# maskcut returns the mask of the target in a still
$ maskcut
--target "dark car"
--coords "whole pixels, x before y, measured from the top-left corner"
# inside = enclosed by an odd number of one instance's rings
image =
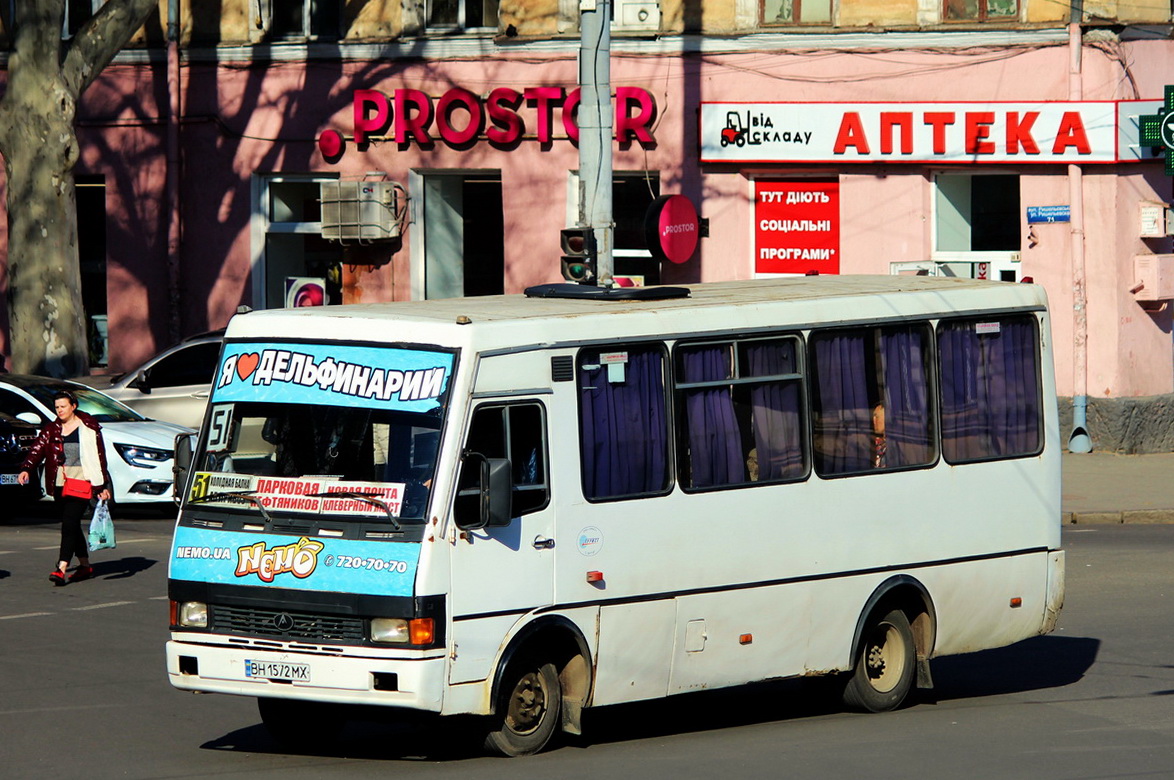
[[[14,416],[0,412],[0,501],[35,501],[43,497],[39,472],[32,474],[28,485],[21,486],[17,481],[21,466],[38,434],[40,426]]]

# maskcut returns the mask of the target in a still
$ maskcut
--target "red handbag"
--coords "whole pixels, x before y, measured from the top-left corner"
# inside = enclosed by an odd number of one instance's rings
[[[86,499],[92,498],[92,484],[86,480],[76,479],[65,477],[62,495],[65,496]]]

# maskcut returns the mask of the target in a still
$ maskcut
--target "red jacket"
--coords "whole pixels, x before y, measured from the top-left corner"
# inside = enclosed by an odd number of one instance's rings
[[[29,453],[21,467],[22,471],[32,472],[36,465],[44,461],[45,490],[50,496],[55,494],[57,472],[64,461],[64,445],[61,420],[54,420],[43,428],[40,434],[31,447]],[[91,415],[77,410],[76,415],[82,424],[94,431],[97,437],[97,445],[104,485],[93,485],[95,495],[104,488],[112,489],[112,483],[107,468],[106,454],[100,426]]]

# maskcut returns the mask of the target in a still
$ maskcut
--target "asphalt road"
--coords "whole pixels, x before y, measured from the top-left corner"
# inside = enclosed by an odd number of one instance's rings
[[[18,524],[0,524],[0,778],[293,778],[326,777],[515,778],[521,773],[566,778],[709,778],[725,776],[819,778],[1148,778],[1174,775],[1174,622],[1169,611],[1174,588],[1174,526],[1111,526],[1064,529],[1068,558],[1068,598],[1057,633],[998,650],[934,661],[935,691],[912,706],[883,716],[846,713],[826,704],[816,687],[789,682],[688,695],[658,702],[588,711],[585,737],[533,758],[507,760],[481,756],[459,729],[440,728],[432,721],[408,726],[362,720],[348,727],[337,747],[323,753],[288,754],[261,727],[252,700],[178,693],[165,680],[163,646],[167,634],[166,557],[171,523],[160,519],[123,522],[118,550],[95,554],[97,579],[56,589],[47,580],[57,545],[57,528],[45,521]]]

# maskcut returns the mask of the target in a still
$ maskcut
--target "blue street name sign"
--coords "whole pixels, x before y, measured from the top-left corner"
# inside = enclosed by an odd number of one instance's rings
[[[1045,223],[1070,222],[1070,205],[1057,205],[1055,206],[1031,206],[1027,207],[1027,218],[1029,224]]]

